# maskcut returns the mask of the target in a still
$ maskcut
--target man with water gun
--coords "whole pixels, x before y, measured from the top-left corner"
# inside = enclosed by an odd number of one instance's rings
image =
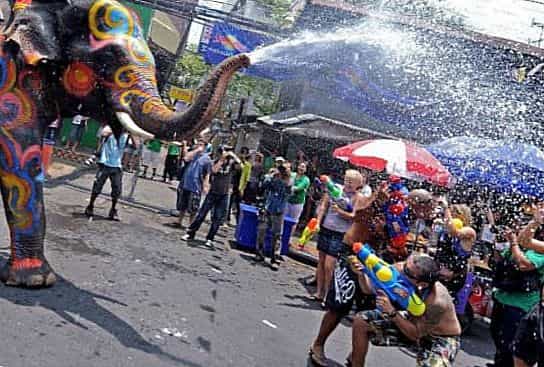
[[[348,315],[355,302],[358,310],[375,310],[374,297],[371,293],[363,294],[360,286],[361,274],[354,269],[352,258],[353,258],[352,245],[358,242],[370,244],[374,248],[378,248],[387,238],[383,222],[383,205],[388,198],[389,183],[385,181],[380,184],[377,190],[373,191],[371,196],[354,205],[354,217],[353,224],[346,232],[343,239],[344,244],[335,269],[326,302],[327,310],[323,317],[318,335],[310,347],[309,353],[314,364],[320,366],[327,366],[327,361],[324,351],[325,344],[328,338],[336,328],[344,316]],[[428,217],[432,212],[429,208],[432,204],[432,196],[427,190],[412,190],[406,199],[415,217],[420,218]]]
[[[364,366],[369,343],[380,346],[417,347],[416,365],[426,367],[443,367],[452,366],[460,345],[461,328],[455,312],[455,307],[447,289],[438,280],[439,265],[428,255],[415,253],[409,256],[406,262],[390,265],[384,262],[375,256],[361,246],[357,255],[362,262],[360,266],[362,279],[360,284],[364,294],[376,294],[376,310],[368,310],[358,313],[354,320],[352,328],[352,353],[348,360],[348,365],[360,367]]]

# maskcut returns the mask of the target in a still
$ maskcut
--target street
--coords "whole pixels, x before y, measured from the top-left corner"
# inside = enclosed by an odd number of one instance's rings
[[[48,181],[45,190],[47,221],[46,256],[58,276],[57,285],[46,290],[25,290],[0,286],[1,323],[3,342],[0,347],[0,366],[8,367],[165,366],[213,367],[228,366],[306,366],[308,346],[317,332],[323,311],[306,297],[310,294],[301,281],[313,273],[313,268],[288,258],[276,272],[252,261],[252,255],[226,246],[232,238],[233,228],[221,228],[216,251],[208,250],[200,242],[186,243],[181,241],[182,230],[170,226],[177,220],[166,213],[174,207],[176,193],[165,184],[139,179],[135,194],[135,203],[120,202],[121,223],[105,220],[110,204],[107,196],[100,197],[95,208],[96,218],[91,223],[82,214],[89,198],[94,170],[76,171],[68,179]],[[463,341],[463,350],[458,356],[456,366],[486,366],[494,350],[486,325],[478,323]],[[370,348],[367,366],[414,366],[414,360],[396,348]],[[341,366],[350,349],[351,329],[346,321],[331,337],[326,350],[327,356]],[[2,263],[8,258],[8,232],[3,215],[0,223]],[[130,175],[124,174],[124,194],[129,192]],[[203,228],[197,237],[203,239],[207,228]],[[109,193],[109,183],[104,190]]]

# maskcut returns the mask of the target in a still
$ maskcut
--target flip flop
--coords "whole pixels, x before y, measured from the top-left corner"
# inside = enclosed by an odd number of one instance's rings
[[[311,300],[319,303],[323,303],[325,299],[321,298],[318,297],[314,294],[310,295],[309,297]]]
[[[324,354],[320,355],[319,355],[313,351],[313,346],[309,346],[309,356],[312,362],[315,366],[322,367],[328,367],[328,363],[327,359]]]

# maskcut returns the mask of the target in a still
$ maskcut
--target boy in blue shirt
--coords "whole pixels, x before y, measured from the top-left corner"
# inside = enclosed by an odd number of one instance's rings
[[[116,208],[117,201],[121,195],[122,187],[122,157],[128,138],[128,133],[123,133],[117,138],[113,133],[111,127],[107,126],[103,130],[102,135],[104,142],[101,147],[101,151],[97,162],[98,166],[98,171],[94,181],[89,205],[85,210],[85,214],[91,219],[94,214],[94,204],[96,199],[100,194],[106,181],[109,179],[111,183],[111,193],[112,205],[108,217],[111,220],[119,221],[119,217]]]

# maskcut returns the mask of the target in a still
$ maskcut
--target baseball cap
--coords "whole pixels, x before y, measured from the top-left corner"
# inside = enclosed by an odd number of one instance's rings
[[[285,162],[285,159],[283,157],[279,156],[275,158],[275,162]]]

